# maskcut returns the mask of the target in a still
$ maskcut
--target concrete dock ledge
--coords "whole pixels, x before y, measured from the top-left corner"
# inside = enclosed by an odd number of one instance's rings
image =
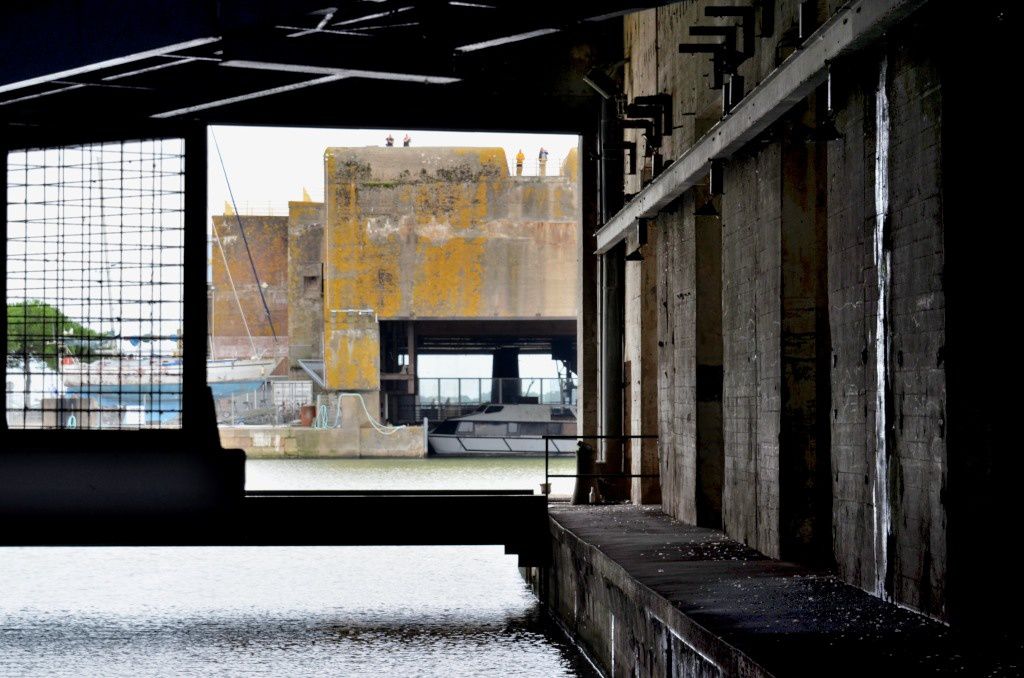
[[[631,506],[550,507],[551,567],[525,571],[536,593],[592,662],[608,676],[867,676],[880,671],[887,675],[1017,675],[1020,648],[993,647],[954,633],[943,624],[881,600],[834,577],[768,558],[717,531],[679,523],[657,509]]]

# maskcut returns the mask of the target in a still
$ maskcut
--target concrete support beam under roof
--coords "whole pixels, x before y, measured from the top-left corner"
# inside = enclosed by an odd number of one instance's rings
[[[863,47],[922,4],[926,0],[856,0],[838,12],[808,38],[802,47],[779,66],[726,116],[597,231],[597,253],[603,254],[625,239],[640,218],[652,218],[686,191],[701,182],[708,172],[712,160],[728,158],[764,131],[794,105],[826,80],[829,63]]]

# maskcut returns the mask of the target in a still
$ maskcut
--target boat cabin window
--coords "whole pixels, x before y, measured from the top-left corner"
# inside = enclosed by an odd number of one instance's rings
[[[504,422],[490,422],[476,421],[474,431],[476,435],[487,436],[503,436],[507,435],[507,424]]]
[[[457,426],[456,433],[461,434],[468,434],[474,432],[474,422],[468,421],[460,421]]]
[[[487,406],[483,413],[494,413],[502,411],[504,409],[503,406],[497,405],[493,405],[491,406]]]
[[[459,422],[450,420],[448,421],[444,421],[440,423],[433,429],[433,433],[445,435],[448,435],[456,433],[456,428]]]
[[[519,430],[521,435],[532,436],[555,435],[559,435],[563,433],[561,424],[548,422],[519,422]]]
[[[519,424],[516,422],[508,422],[508,434],[519,434]]]

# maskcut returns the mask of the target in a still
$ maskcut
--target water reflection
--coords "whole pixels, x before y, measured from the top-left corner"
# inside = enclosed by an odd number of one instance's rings
[[[535,457],[513,457],[506,458],[354,459],[322,460],[248,460],[246,467],[246,487],[250,490],[286,489],[290,490],[413,489],[531,489],[538,493],[544,480],[544,459]],[[575,458],[558,457],[550,459],[550,472],[560,474],[575,473]],[[571,495],[573,479],[552,478],[552,495]]]
[[[241,548],[0,548],[0,675],[174,675],[501,676],[590,676],[588,667],[551,627],[519,575],[514,557],[504,555],[501,547],[249,547]],[[543,477],[543,458],[409,460],[250,460],[247,464],[247,489],[538,489]],[[575,461],[551,459],[551,473],[571,473]],[[571,480],[555,481],[555,494],[571,492]]]
[[[499,675],[568,676],[590,675],[580,659],[549,629],[537,603],[518,576],[514,558],[504,555],[500,547],[310,547],[298,548],[0,548],[0,675],[102,675],[106,676],[239,674],[363,676],[494,676]]]

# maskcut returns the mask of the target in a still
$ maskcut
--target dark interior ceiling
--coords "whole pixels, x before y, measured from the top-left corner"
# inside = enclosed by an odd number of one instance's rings
[[[148,129],[191,123],[341,126],[576,132],[596,96],[580,77],[593,67],[611,67],[622,58],[622,14],[662,3],[645,1],[540,2],[529,0],[404,1],[398,0],[333,0],[338,6],[306,1],[180,0],[35,1],[7,2],[0,9],[0,116],[10,146],[55,132]]]

